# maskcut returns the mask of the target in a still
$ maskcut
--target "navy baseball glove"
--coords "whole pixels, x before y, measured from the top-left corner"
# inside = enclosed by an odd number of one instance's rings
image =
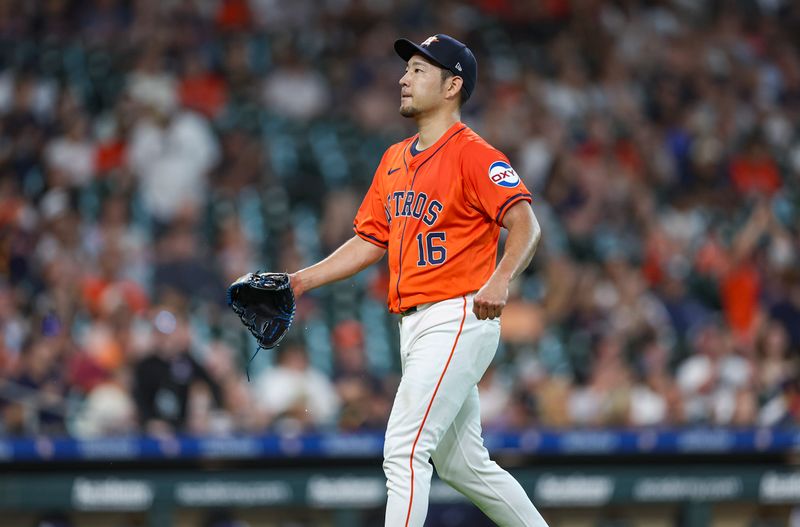
[[[255,337],[260,348],[268,349],[277,346],[289,330],[294,318],[296,306],[294,294],[291,288],[288,273],[277,273],[257,272],[247,274],[239,278],[228,287],[227,294],[228,304],[240,318],[244,324]]]

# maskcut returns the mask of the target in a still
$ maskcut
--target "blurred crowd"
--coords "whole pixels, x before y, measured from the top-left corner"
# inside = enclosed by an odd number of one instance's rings
[[[507,155],[532,192],[544,235],[533,264],[514,284],[502,320],[501,347],[479,387],[485,429],[707,425],[784,427],[800,421],[800,52],[800,8],[796,2],[776,0],[489,0],[422,2],[407,0],[54,0],[21,3],[0,0],[0,436],[51,434],[91,437],[125,434],[224,434],[326,430],[380,430],[385,424],[399,377],[396,319],[387,313],[385,261],[350,280],[304,295],[290,336],[278,349],[256,353],[256,344],[225,304],[225,286],[237,277],[256,268],[290,272],[321,259],[352,235],[352,219],[385,147],[413,133],[413,125],[397,114],[403,62],[391,50],[395,38],[447,33],[471,45],[480,65],[477,90],[464,109],[463,120]]]

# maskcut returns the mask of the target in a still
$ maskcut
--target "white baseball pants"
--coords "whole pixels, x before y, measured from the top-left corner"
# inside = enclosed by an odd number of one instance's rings
[[[499,526],[543,526],[547,525],[518,482],[490,459],[482,440],[477,384],[496,353],[500,331],[499,320],[478,320],[472,311],[472,294],[423,306],[415,313],[402,317],[400,324],[402,377],[389,419],[384,448],[384,469],[387,479],[388,498],[385,525],[393,527],[422,527],[426,518],[432,470],[431,458],[440,478],[468,498]]]

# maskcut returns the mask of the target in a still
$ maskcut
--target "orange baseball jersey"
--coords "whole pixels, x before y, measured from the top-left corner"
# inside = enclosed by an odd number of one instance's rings
[[[388,148],[376,170],[372,183],[357,213],[354,224],[355,233],[363,239],[388,250],[389,280],[388,305],[391,312],[399,313],[419,304],[448,299],[480,289],[495,270],[499,234],[504,215],[511,205],[521,200],[531,201],[531,195],[504,155],[485,141],[460,121],[454,125],[432,146],[415,154],[416,135]]]

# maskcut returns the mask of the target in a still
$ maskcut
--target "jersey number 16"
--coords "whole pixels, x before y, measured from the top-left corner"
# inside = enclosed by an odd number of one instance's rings
[[[426,234],[420,233],[416,236],[418,249],[418,257],[417,266],[421,267],[428,265],[438,265],[444,263],[447,256],[447,252],[444,246],[437,243],[446,241],[446,232],[430,232]]]

